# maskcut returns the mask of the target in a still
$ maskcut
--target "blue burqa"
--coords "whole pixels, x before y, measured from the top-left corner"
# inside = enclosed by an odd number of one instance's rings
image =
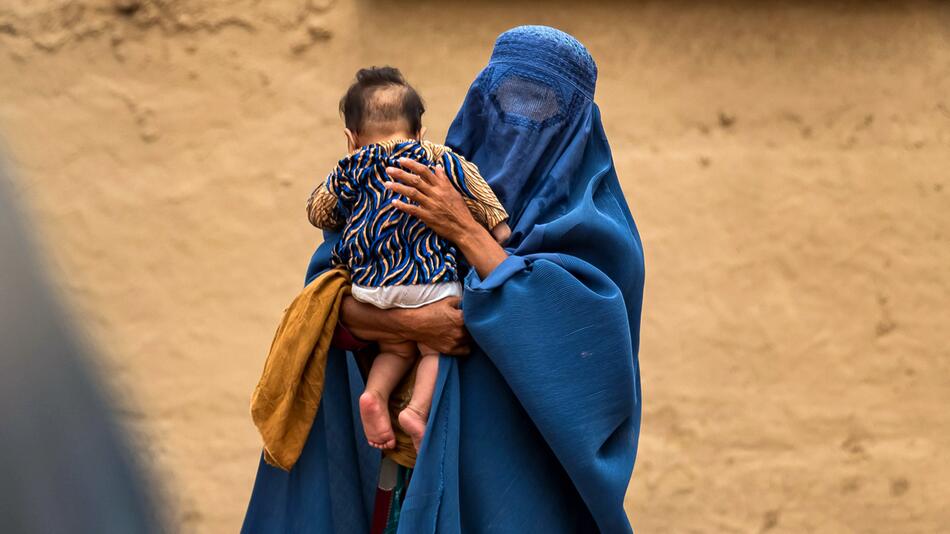
[[[489,63],[474,81],[445,142],[477,165],[511,215],[512,239],[505,245],[510,257],[482,281],[473,270],[466,275],[463,308],[466,325],[477,346],[466,358],[443,357],[426,435],[400,515],[398,533],[631,532],[622,503],[635,461],[641,410],[638,350],[644,271],[641,243],[618,181],[597,106],[592,102],[597,69],[586,49],[572,37],[551,27],[525,26],[503,33],[497,40]],[[253,534],[304,532],[368,533],[380,456],[363,438],[356,402],[363,383],[352,356],[336,350],[330,354],[323,400],[303,455],[289,474],[261,463],[242,532]],[[339,236],[329,234],[310,262],[308,281],[328,266],[330,248]]]

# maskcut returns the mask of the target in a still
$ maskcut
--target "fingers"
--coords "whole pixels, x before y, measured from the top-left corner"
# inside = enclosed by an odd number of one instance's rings
[[[441,351],[444,354],[456,356],[461,356],[470,354],[472,350],[470,340],[467,339],[463,340],[453,340],[445,345]]]
[[[463,329],[463,335],[455,340],[455,345],[452,354],[461,355],[468,355],[471,351],[471,343],[472,341],[467,331]]]
[[[444,183],[448,183],[448,178],[442,165],[437,165],[435,168],[435,174],[438,179]]]
[[[418,176],[396,167],[387,167],[386,172],[392,179],[422,191],[427,191],[429,187],[429,183]]]
[[[463,356],[471,354],[471,349],[469,345],[465,344],[456,347],[446,353],[447,354],[455,356]]]
[[[399,164],[407,168],[418,176],[427,183],[432,184],[434,183],[435,176],[429,168],[429,167],[415,160],[407,158],[399,158]]]
[[[419,206],[411,204],[401,201],[397,200],[393,200],[391,205],[395,208],[403,212],[416,217],[420,219],[425,220],[423,217],[424,213],[423,209]]]
[[[420,193],[417,189],[397,182],[387,182],[385,185],[386,188],[396,193],[401,195],[418,204],[427,204],[428,198]]]

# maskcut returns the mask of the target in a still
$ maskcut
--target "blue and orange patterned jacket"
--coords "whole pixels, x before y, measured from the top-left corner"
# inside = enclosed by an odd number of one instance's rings
[[[420,220],[391,206],[393,199],[408,201],[404,197],[385,188],[384,183],[391,180],[385,172],[387,166],[398,167],[398,158],[410,158],[431,167],[441,164],[451,182],[462,195],[476,220],[490,230],[508,218],[503,206],[473,164],[453,152],[447,147],[425,141],[405,140],[368,145],[343,158],[324,183],[313,191],[307,205],[308,216],[312,224],[323,229],[343,229],[342,237],[333,251],[332,264],[349,268],[353,284],[368,287],[441,283],[458,281],[456,253],[454,246],[437,235]]]

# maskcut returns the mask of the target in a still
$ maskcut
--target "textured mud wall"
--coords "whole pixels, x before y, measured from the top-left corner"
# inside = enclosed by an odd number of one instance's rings
[[[494,35],[518,23],[549,23],[574,33],[588,45],[600,65],[599,100],[628,199],[642,231],[649,266],[641,354],[645,403],[640,456],[626,504],[639,532],[939,532],[950,526],[950,424],[946,424],[950,391],[950,7],[945,3],[633,3],[229,1],[124,0],[52,1],[5,0],[0,6],[0,129],[18,173],[17,190],[32,215],[63,293],[95,342],[147,461],[163,483],[170,515],[183,532],[236,532],[253,480],[259,443],[246,407],[280,311],[299,287],[307,259],[319,238],[303,218],[303,199],[344,148],[335,103],[356,67],[389,62],[403,68],[428,101],[430,137],[440,141],[471,79],[487,59]]]

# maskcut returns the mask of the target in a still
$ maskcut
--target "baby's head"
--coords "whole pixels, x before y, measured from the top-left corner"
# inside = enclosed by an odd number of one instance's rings
[[[345,122],[345,133],[350,151],[369,144],[397,138],[406,138],[419,139],[423,135],[422,118],[425,109],[421,98],[414,88],[407,83],[398,69],[386,66],[360,69],[356,75],[356,81],[350,86],[340,102],[340,110]]]

